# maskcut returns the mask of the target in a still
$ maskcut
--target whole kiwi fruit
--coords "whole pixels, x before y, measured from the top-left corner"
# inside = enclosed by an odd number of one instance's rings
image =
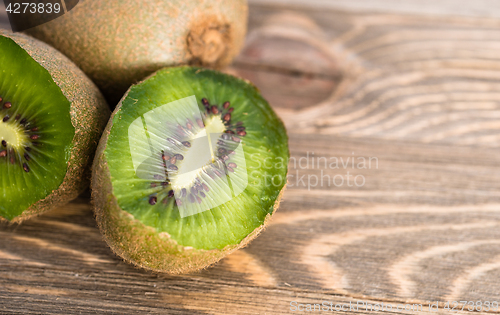
[[[91,163],[100,136],[110,115],[110,110],[99,90],[82,71],[61,53],[44,43],[23,34],[0,30],[0,196],[0,219],[19,222],[76,198],[89,184]]]
[[[174,274],[190,272],[209,266],[233,251],[246,245],[262,231],[277,208],[286,184],[287,168],[289,158],[288,139],[283,123],[253,85],[241,79],[209,69],[184,66],[162,69],[142,82],[130,88],[115,109],[100,141],[94,162],[91,187],[97,221],[105,240],[116,253],[127,261],[147,269]]]
[[[248,10],[246,0],[154,0],[148,1],[126,0],[81,0],[74,8],[63,16],[28,30],[29,34],[48,43],[65,54],[72,60],[98,85],[113,107],[131,84],[137,82],[158,69],[169,66],[185,64],[194,64],[217,68],[229,64],[242,48],[246,31]]]

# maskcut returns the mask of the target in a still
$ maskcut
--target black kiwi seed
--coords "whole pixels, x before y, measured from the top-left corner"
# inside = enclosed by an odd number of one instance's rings
[[[179,154],[177,154],[173,156],[177,159],[175,160],[183,160],[184,159],[183,155]]]
[[[177,144],[174,139],[170,138],[166,139],[171,143],[175,145]]]
[[[176,162],[176,157],[175,156],[171,158],[170,161],[171,164],[175,164]]]
[[[5,140],[1,140],[3,141],[1,142],[4,147],[8,146],[7,145],[7,142]]]
[[[246,136],[246,131],[239,131],[237,134],[240,136]]]
[[[209,187],[204,183],[202,183],[202,188],[203,186],[204,190],[208,192],[209,191]]]
[[[24,156],[26,160],[26,161],[30,161],[30,156],[26,153],[25,152]]]
[[[29,172],[30,170],[27,164],[25,163],[23,163],[23,168],[25,172]]]
[[[153,188],[157,187],[157,184],[155,183],[151,183],[150,187],[151,185],[151,188]]]
[[[213,105],[211,108],[211,112],[214,114],[218,114],[219,112],[218,108],[216,107],[218,106]]]
[[[232,134],[234,134],[234,131],[230,130],[226,130],[225,133]]]
[[[179,125],[177,125],[177,133],[181,135],[187,135],[187,133],[184,128],[183,126]]]
[[[200,128],[204,128],[205,127],[203,121],[201,119],[197,119],[197,123]]]
[[[17,122],[20,118],[21,116],[19,113],[18,115],[16,115],[15,119]]]
[[[235,163],[231,162],[227,164],[229,165],[228,166],[232,168],[236,168],[237,166]]]
[[[199,204],[203,203],[202,202],[202,201],[200,197],[196,196],[196,199]]]
[[[174,165],[169,165],[168,168],[169,170],[173,170],[174,171],[178,170],[178,167]]]
[[[25,147],[24,149],[29,152],[31,151],[31,147]]]
[[[20,121],[20,124],[24,125],[25,123],[26,125],[27,120],[28,119],[24,118]]]
[[[32,140],[36,140],[39,139],[39,135],[31,135],[30,137]]]
[[[192,194],[197,194],[197,190],[196,187],[193,186],[193,188],[192,186],[190,190]]]
[[[35,127],[30,130],[32,131],[38,131],[38,127]]]
[[[6,150],[2,150],[1,152],[0,150],[0,157],[4,157],[7,156],[7,151]]]
[[[228,101],[226,101],[226,103],[225,101],[223,105],[224,109],[226,109],[230,106],[230,102]]]
[[[219,148],[218,151],[220,154],[225,154],[226,152],[227,151],[223,148]]]
[[[240,142],[241,140],[237,137],[233,136],[232,139],[234,142]]]
[[[202,100],[201,100],[203,105],[206,107],[210,105],[207,99],[206,98],[202,98]]]
[[[183,141],[182,144],[187,147],[189,147],[187,148],[191,147],[191,143],[187,141]]]
[[[168,197],[170,197],[170,198],[174,196],[174,191],[172,190],[171,189],[168,193]]]
[[[195,202],[194,196],[191,194],[190,193],[189,198],[190,202],[193,203]]]
[[[157,202],[157,197],[155,196],[151,196],[149,199],[149,204],[151,205],[155,205]]]
[[[234,110],[234,108],[230,108],[228,111],[228,113],[232,113]]]
[[[8,109],[12,107],[12,104],[9,102],[7,102],[4,104],[4,108]]]
[[[224,115],[223,120],[227,122],[230,121],[231,117],[231,114],[227,113],[229,114]]]
[[[10,117],[8,115],[3,118],[3,122],[7,122],[8,121]]]
[[[205,198],[206,196],[201,190],[199,193],[201,197]]]
[[[185,197],[187,194],[187,190],[188,189],[184,188],[183,187],[181,197]]]

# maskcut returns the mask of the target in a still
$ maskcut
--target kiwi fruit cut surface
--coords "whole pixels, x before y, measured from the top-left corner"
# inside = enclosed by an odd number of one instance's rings
[[[24,35],[0,30],[0,128],[0,218],[12,221],[20,221],[54,207],[72,200],[89,185],[90,165],[100,135],[110,115],[108,106],[96,86],[72,62],[59,52],[44,43]]]
[[[229,253],[245,245],[261,231],[277,208],[286,183],[287,167],[289,157],[288,140],[284,125],[254,86],[243,80],[213,70],[185,66],[162,69],[128,90],[113,113],[101,139],[93,164],[92,193],[98,223],[106,241],[117,254],[136,265],[159,272],[183,273],[203,268],[217,261]]]
[[[126,0],[109,0],[105,1],[87,0],[80,0],[78,4],[65,15],[26,31],[31,35],[48,43],[64,53],[80,67],[101,89],[113,107],[129,87],[153,72],[167,66],[186,64],[209,66],[217,68],[229,64],[241,49],[246,32],[248,10],[246,0],[156,0],[148,1]]]

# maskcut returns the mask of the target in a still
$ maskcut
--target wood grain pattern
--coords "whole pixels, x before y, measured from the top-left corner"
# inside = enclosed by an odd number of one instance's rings
[[[430,303],[438,302],[438,313],[451,314],[443,308],[447,301],[500,301],[500,125],[500,20],[488,18],[367,13],[314,8],[299,8],[258,4],[251,6],[249,34],[244,52],[227,71],[252,80],[284,120],[289,132],[292,158],[287,190],[281,207],[264,233],[246,248],[228,257],[213,267],[198,273],[181,276],[158,275],[136,269],[113,255],[101,238],[95,224],[87,194],[64,207],[21,225],[0,225],[0,314],[281,314],[292,313],[290,302],[310,304],[355,302],[422,305],[426,314]],[[412,314],[420,312],[395,310],[382,312]],[[356,313],[374,313],[359,308]],[[358,164],[371,159],[372,165]]]
[[[448,16],[452,15],[465,16],[494,17],[500,17],[500,4],[494,0],[477,0],[473,2],[462,1],[458,4],[453,0],[431,0],[409,1],[387,0],[379,0],[375,1],[369,0],[304,0],[248,0],[249,3],[255,5],[261,5],[265,4],[287,9],[291,7],[300,8],[313,8],[321,10],[329,9],[347,11],[390,13],[408,14],[443,15]]]

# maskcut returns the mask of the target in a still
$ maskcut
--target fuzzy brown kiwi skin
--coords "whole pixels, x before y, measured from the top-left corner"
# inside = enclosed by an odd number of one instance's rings
[[[148,1],[126,0],[109,0],[105,1],[87,0],[80,0],[77,6],[65,15],[26,31],[31,35],[48,43],[62,52],[77,64],[98,86],[113,106],[117,103],[129,86],[141,80],[148,75],[164,67],[190,64],[216,68],[220,68],[230,63],[242,48],[247,28],[248,5],[246,0],[156,0]]]
[[[174,274],[183,274],[198,271],[214,264],[227,255],[247,245],[260,234],[271,221],[272,215],[268,213],[263,223],[242,240],[239,244],[229,245],[221,249],[204,250],[181,246],[166,233],[158,233],[154,228],[146,226],[127,212],[121,209],[114,194],[108,164],[104,152],[113,122],[114,115],[120,110],[123,100],[127,97],[129,90],[124,96],[113,112],[99,143],[93,163],[91,188],[94,211],[101,234],[113,252],[128,262],[145,269],[160,273]],[[281,190],[275,202],[272,214],[277,210],[286,187],[286,184]]]
[[[105,126],[110,115],[109,107],[98,89],[82,71],[66,57],[58,51],[42,42],[23,34],[10,32],[0,29],[0,34],[13,40],[21,47],[36,61],[50,73],[54,81],[71,104],[70,110],[71,122],[75,130],[67,172],[61,185],[45,198],[37,202],[11,221],[17,223],[21,222],[46,211],[65,204],[74,199],[89,186],[90,178],[90,169],[99,138]]]

